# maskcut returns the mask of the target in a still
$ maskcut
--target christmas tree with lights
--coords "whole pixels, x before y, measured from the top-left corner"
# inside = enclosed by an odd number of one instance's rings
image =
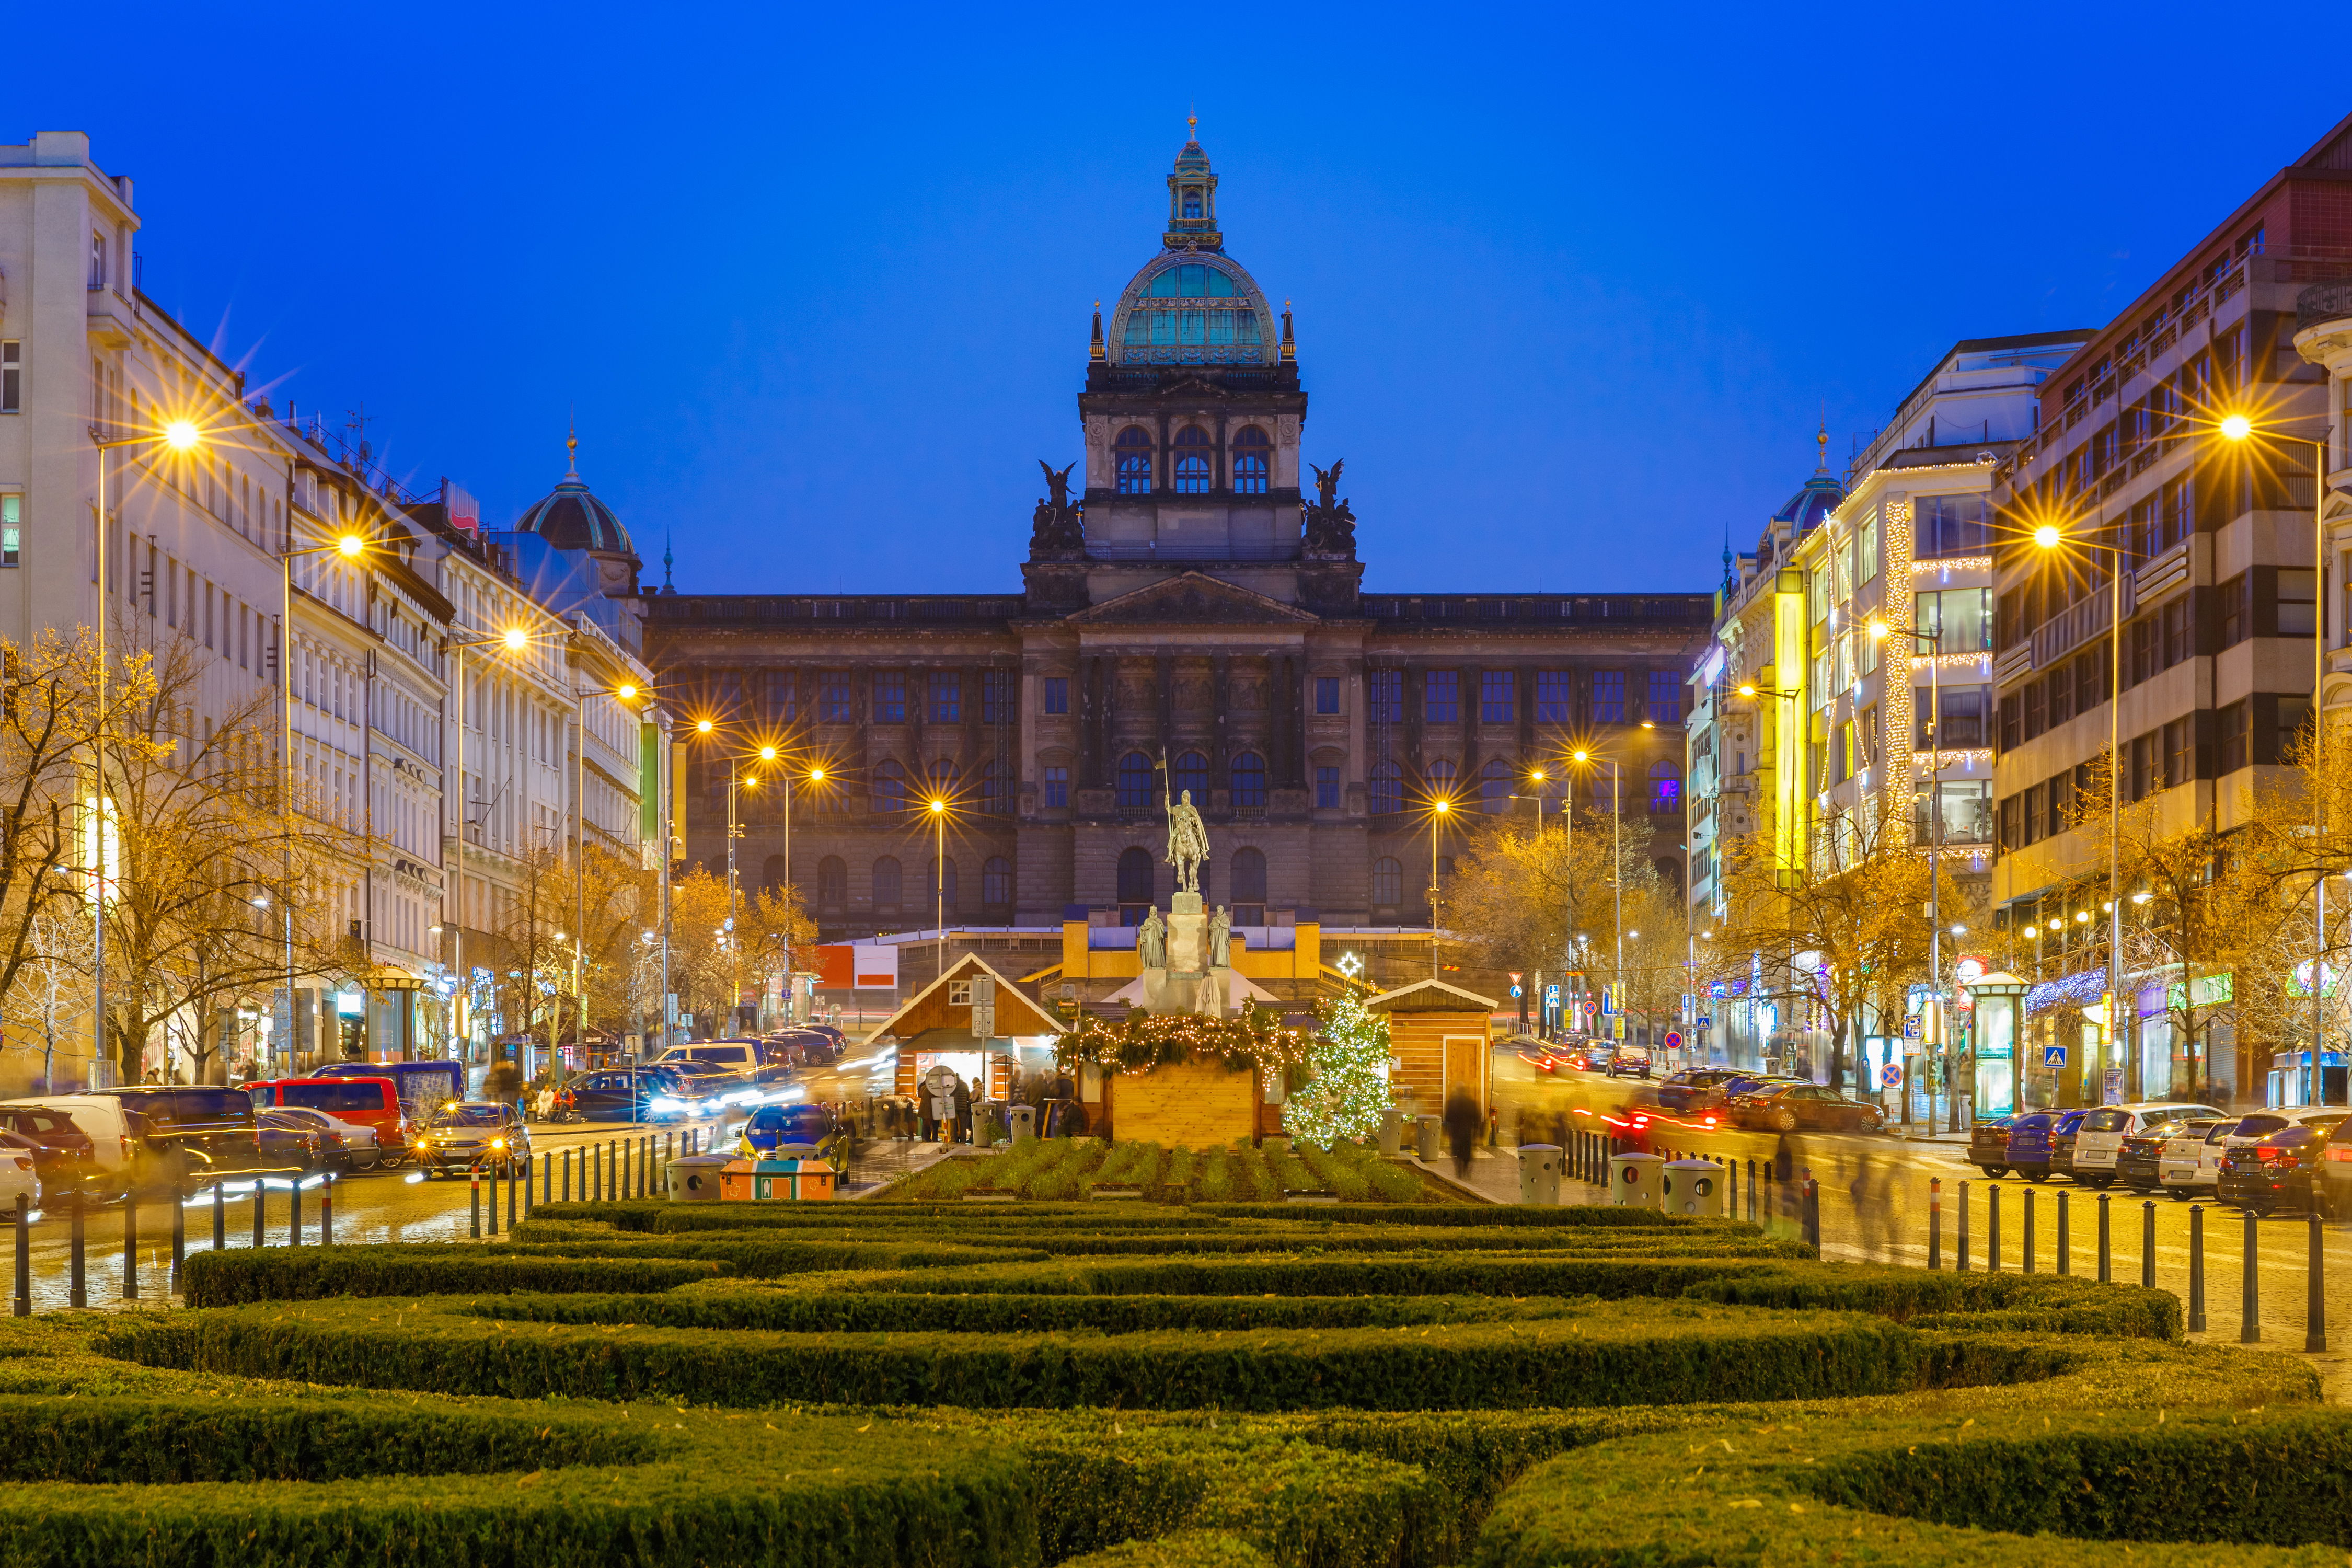
[[[1284,1114],[1285,1128],[1294,1136],[1327,1146],[1338,1139],[1366,1139],[1378,1130],[1382,1114],[1393,1104],[1389,1078],[1391,1057],[1391,1031],[1388,1017],[1370,1013],[1353,988],[1329,1005],[1322,1019],[1320,1033],[1309,1042],[1306,1055],[1304,1088],[1289,1097]]]

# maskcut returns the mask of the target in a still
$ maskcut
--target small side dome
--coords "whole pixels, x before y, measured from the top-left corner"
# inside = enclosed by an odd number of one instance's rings
[[[576,471],[576,435],[566,441],[571,460],[564,479],[547,496],[526,510],[516,525],[516,531],[536,532],[556,549],[600,552],[635,556],[630,538],[611,509],[592,493]]]

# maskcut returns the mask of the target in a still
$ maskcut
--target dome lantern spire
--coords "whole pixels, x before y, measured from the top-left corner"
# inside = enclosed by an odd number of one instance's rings
[[[1197,138],[1197,114],[1188,117],[1188,138],[1167,181],[1171,204],[1168,227],[1162,237],[1164,246],[1171,249],[1222,250],[1222,237],[1215,217],[1215,193],[1218,180]]]

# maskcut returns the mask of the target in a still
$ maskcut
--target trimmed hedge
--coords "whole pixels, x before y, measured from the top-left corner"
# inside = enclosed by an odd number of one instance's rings
[[[415,1296],[496,1292],[657,1291],[724,1276],[732,1266],[719,1260],[552,1257],[427,1243],[264,1248],[189,1254],[184,1262],[184,1300],[193,1308],[339,1296]]]
[[[1151,1540],[1133,1541],[1065,1562],[1064,1568],[1276,1568],[1276,1561],[1240,1537],[1222,1531],[1181,1531]]]
[[[1313,1258],[1157,1258],[1076,1263],[1005,1264],[964,1270],[876,1275],[859,1283],[867,1290],[930,1293],[964,1292],[1019,1296],[1171,1295],[1445,1296],[1472,1293],[1522,1296],[1629,1298],[1673,1295],[1710,1278],[1780,1268],[1780,1258],[1675,1258],[1451,1254],[1434,1257],[1354,1256],[1342,1253]]]
[[[795,1332],[894,1332],[1017,1333],[1081,1330],[1121,1334],[1181,1329],[1207,1330],[1381,1328],[1547,1315],[1547,1304],[1513,1302],[1481,1295],[1319,1297],[931,1295],[843,1291],[790,1293],[762,1289],[718,1293],[690,1292],[665,1295],[513,1296],[471,1303],[468,1310],[481,1317],[509,1321]]]
[[[1945,1273],[1882,1266],[1831,1265],[1815,1269],[1727,1271],[1691,1285],[1685,1293],[1696,1299],[1762,1307],[1866,1311],[1918,1326],[2046,1332],[2100,1333],[2179,1341],[2184,1332],[2179,1300],[2167,1292],[2056,1276]]]
[[[1580,1316],[1424,1328],[1137,1333],[1113,1336],[908,1333],[859,1336],[509,1323],[420,1307],[391,1323],[357,1307],[321,1302],[278,1310],[229,1309],[199,1317],[117,1321],[100,1332],[107,1352],[151,1364],[250,1376],[519,1397],[677,1398],[732,1406],[798,1402],[1007,1407],[1463,1409],[1837,1396],[1904,1391],[1933,1383],[1990,1381],[2048,1371],[2047,1358],[2003,1357],[1979,1344],[1962,1360],[1901,1326],[1864,1317],[1628,1300]]]

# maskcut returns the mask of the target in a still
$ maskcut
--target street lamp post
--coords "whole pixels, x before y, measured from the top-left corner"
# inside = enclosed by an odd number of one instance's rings
[[[944,826],[947,815],[947,803],[944,798],[934,795],[929,803],[929,810],[933,821],[935,836],[935,849],[932,872],[935,898],[935,981],[944,974]]]
[[[466,652],[472,647],[496,645],[516,652],[528,646],[529,634],[518,626],[500,634],[452,636],[446,645],[455,655],[455,707],[457,721],[456,774],[457,790],[457,847],[454,868],[459,906],[448,922],[453,930],[454,963],[457,984],[451,1013],[451,1050],[470,1038],[470,976],[464,961],[464,859],[470,811],[470,795],[465,769],[467,728]]]
[[[94,1065],[109,1060],[105,1026],[104,952],[107,855],[114,836],[110,825],[108,777],[104,750],[108,674],[107,627],[110,606],[107,575],[108,512],[107,497],[108,453],[111,450],[162,442],[174,451],[187,452],[202,443],[203,436],[195,423],[181,418],[168,423],[160,433],[108,438],[96,425],[89,429],[97,458],[97,509],[95,640],[95,697],[92,718],[93,791],[91,823],[94,953],[92,1028]],[[290,1035],[293,1001],[289,980],[289,1021]]]
[[[2314,465],[2314,659],[2312,788],[2314,853],[2320,864],[2315,877],[2315,923],[2311,984],[2313,1005],[2312,1081],[2317,1095],[2313,1103],[2326,1103],[2321,1062],[2325,1046],[2324,1001],[2325,985],[2326,849],[2324,841],[2326,816],[2325,764],[2325,673],[2327,616],[2324,587],[2326,581],[2326,501],[2330,445],[2328,437],[2291,437],[2263,431],[2268,437],[2306,445],[2312,451]],[[2222,417],[2216,428],[2225,439],[2241,444],[2257,433],[2253,421],[2241,413]]]
[[[1615,929],[1614,957],[1614,987],[1619,1018],[1624,1017],[1625,996],[1623,952],[1624,937],[1622,898],[1622,767],[1615,757],[1600,758],[1580,748],[1573,753],[1573,760],[1580,764],[1605,761],[1612,769],[1612,855],[1611,879],[1612,890],[1612,918]]]
[[[366,541],[357,533],[345,533],[331,543],[294,549],[289,537],[281,554],[281,613],[278,658],[281,704],[281,758],[284,780],[281,795],[281,832],[286,872],[290,881],[294,786],[293,730],[291,703],[292,564],[297,558],[332,552],[354,560],[366,551]],[[281,899],[285,969],[289,1004],[287,1048],[290,1070],[295,1042],[295,984],[297,976],[294,946],[292,898]]]
[[[1514,801],[1530,801],[1536,805],[1536,828],[1538,844],[1541,840],[1544,807],[1548,797],[1538,793],[1531,795],[1512,795],[1509,798]],[[1544,1011],[1540,988],[1542,974],[1538,969],[1533,977],[1538,988],[1535,998],[1538,1019],[1543,1019]],[[1539,786],[1547,781],[1547,773],[1538,768],[1529,774],[1528,783]],[[1573,908],[1571,900],[1567,914],[1567,924],[1573,924]],[[1539,1023],[1539,1028],[1549,1026]]]
[[[1432,941],[1432,980],[1440,979],[1439,926],[1439,831],[1441,824],[1450,813],[1452,805],[1450,799],[1441,796],[1433,801],[1431,809],[1432,880],[1429,888]]]

